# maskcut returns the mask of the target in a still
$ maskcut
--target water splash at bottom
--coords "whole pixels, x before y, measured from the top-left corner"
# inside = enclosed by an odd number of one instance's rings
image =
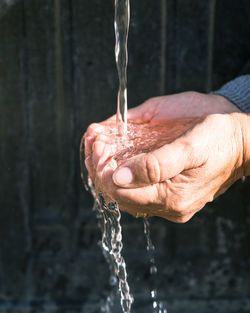
[[[106,298],[106,300],[101,304],[101,313],[112,313],[117,296],[120,296],[120,302],[123,313],[130,313],[134,299],[128,283],[126,264],[122,254],[123,245],[122,240],[121,213],[116,202],[106,203],[101,191],[97,197],[95,189],[90,179],[85,183],[85,187],[91,192],[95,200],[93,208],[98,221],[98,225],[102,233],[102,239],[100,245],[104,256],[108,264],[110,271],[110,276],[109,283],[112,288],[111,292]],[[151,287],[150,294],[152,302],[153,313],[168,313],[168,312],[163,302],[158,299],[158,295],[156,287],[156,282],[158,269],[156,265],[154,253],[155,253],[155,247],[152,242],[150,230],[150,223],[148,219],[143,219],[144,232],[146,239],[146,247],[148,252],[150,267],[150,275],[151,279],[150,284]]]
[[[124,313],[130,313],[132,304],[134,300],[132,295],[130,291],[129,285],[127,279],[127,275],[126,264],[124,259],[121,254],[123,246],[122,239],[122,230],[120,221],[121,217],[121,214],[119,209],[117,203],[112,202],[107,205],[101,193],[99,193],[98,198],[99,201],[95,202],[94,210],[95,210],[99,223],[98,224],[102,231],[102,238],[101,245],[104,256],[109,266],[111,274],[110,279],[110,285],[117,289],[120,294],[120,301],[122,309]],[[116,293],[114,289],[107,298],[105,303],[101,306],[101,312],[110,313],[114,303],[115,293]]]

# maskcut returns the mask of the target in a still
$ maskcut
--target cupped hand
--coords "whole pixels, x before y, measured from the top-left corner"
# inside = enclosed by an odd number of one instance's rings
[[[186,222],[207,203],[225,191],[236,180],[242,176],[241,135],[239,126],[234,116],[227,114],[223,115],[213,114],[202,120],[199,124],[190,127],[189,131],[172,142],[150,152],[137,155],[118,164],[115,157],[120,145],[111,144],[111,138],[104,135],[106,127],[114,118],[100,124],[91,124],[85,136],[85,143],[86,165],[90,175],[97,188],[102,188],[109,201],[117,201],[122,209],[132,214],[143,213],[159,216],[175,222]],[[157,120],[166,121],[177,117],[207,115],[212,111],[226,113],[237,111],[237,107],[226,102],[222,96],[204,95],[203,100],[201,94],[194,93],[183,93],[178,95],[150,99],[142,105],[129,111],[128,117],[139,123],[151,122]],[[200,114],[198,114],[198,97],[201,104]],[[221,101],[213,104],[216,99]],[[187,96],[184,102],[183,94]],[[209,98],[211,102],[207,109]]]
[[[147,123],[153,121],[164,121],[177,118],[194,117],[206,116],[210,114],[240,112],[240,110],[232,103],[222,96],[210,94],[209,95],[196,92],[184,92],[182,93],[166,96],[155,97],[149,99],[142,104],[129,110],[128,109],[127,119],[137,123]],[[89,126],[84,136],[85,138],[85,154],[87,158],[92,150],[92,146],[97,136],[103,133],[105,129],[105,125],[111,121],[115,121],[116,117],[114,114],[112,117],[100,123],[94,123]]]
[[[185,92],[173,95],[156,97],[149,99],[142,104],[128,111],[128,118],[138,122],[142,121],[145,122],[153,120],[166,120],[178,118],[207,116],[208,114],[224,113],[241,112],[232,102],[228,101],[225,97],[218,95],[208,94],[204,94],[196,92]]]

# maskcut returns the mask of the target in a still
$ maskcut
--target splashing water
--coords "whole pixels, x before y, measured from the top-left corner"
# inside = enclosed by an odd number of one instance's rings
[[[116,295],[116,290],[117,286],[120,294],[120,301],[122,309],[124,313],[130,313],[131,306],[134,300],[129,287],[127,279],[127,275],[126,264],[121,254],[123,246],[122,241],[122,230],[120,222],[121,216],[117,203],[112,202],[107,205],[101,193],[99,195],[99,204],[95,201],[95,208],[96,214],[99,220],[99,225],[102,230],[102,238],[101,245],[104,256],[106,260],[109,265],[110,271],[110,285],[114,289],[108,297],[107,296],[106,303],[101,307],[101,311],[106,313],[110,313],[113,306]]]
[[[100,211],[100,206],[96,200],[93,207],[93,211],[94,211],[98,220],[98,225],[102,232],[102,241],[100,242],[100,246],[102,250],[102,251],[110,270],[110,275],[109,284],[111,288],[111,292],[109,294],[106,298],[105,302],[101,304],[101,312],[106,313],[111,313],[113,308],[117,293],[117,278],[115,274],[115,268],[110,254],[103,246],[104,237],[106,236],[104,224],[105,226],[104,218],[104,214],[103,216],[101,209]],[[92,189],[94,190],[93,186]]]
[[[122,230],[120,222],[121,216],[119,208],[117,203],[112,202],[107,205],[101,193],[99,195],[99,201],[103,216],[103,226],[102,247],[107,260],[110,266],[111,274],[110,281],[116,285],[116,278],[118,282],[119,291],[121,296],[121,305],[124,313],[130,313],[131,307],[133,300],[133,296],[131,295],[129,286],[127,281],[127,277],[126,264],[121,254],[123,246],[122,239]]]
[[[130,4],[129,0],[115,0],[115,17],[114,21],[115,35],[116,40],[115,49],[116,64],[119,78],[119,88],[117,102],[117,124],[118,134],[122,136],[126,135],[127,131],[127,73],[128,55],[127,44],[129,27],[130,15]]]

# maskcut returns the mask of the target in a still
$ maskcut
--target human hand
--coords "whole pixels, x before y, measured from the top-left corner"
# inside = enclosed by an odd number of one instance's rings
[[[179,118],[190,117],[197,117],[209,115],[209,114],[224,113],[241,112],[240,109],[231,102],[224,97],[219,95],[208,94],[204,94],[196,92],[185,92],[181,93],[167,96],[163,96],[151,98],[146,101],[142,104],[128,111],[128,118],[134,121],[143,122],[155,121]]]
[[[125,161],[117,168],[117,164],[111,157],[109,143],[98,141],[94,144],[93,152],[94,162],[97,169],[95,177],[112,201],[117,201],[122,209],[134,215],[139,212],[162,217],[175,222],[186,222],[208,202],[212,201],[218,196],[224,192],[238,179],[244,175],[242,138],[241,129],[237,119],[232,115],[211,115],[173,142],[151,152],[140,154]]]
[[[234,136],[232,129],[233,122],[229,115],[221,116],[215,115],[208,118],[171,144],[165,146],[148,154],[141,154],[123,163],[123,167],[131,168],[132,172],[133,183],[124,186],[119,183],[119,174],[115,170],[117,165],[113,157],[117,149],[113,149],[109,143],[109,138],[99,134],[105,130],[105,122],[101,125],[92,125],[88,130],[87,134],[92,136],[86,136],[86,154],[87,158],[86,163],[93,180],[101,185],[110,199],[115,200],[120,204],[120,208],[135,215],[139,212],[160,216],[176,222],[185,222],[190,218],[209,201],[223,192],[241,175],[241,166],[236,156],[238,150],[232,147],[232,140]],[[148,115],[140,114],[148,111],[143,109],[144,104],[136,111],[132,112],[136,121],[151,121]],[[164,119],[164,114],[158,114],[156,109],[152,115],[152,119]],[[92,169],[96,168],[96,172],[91,174],[90,163]],[[156,104],[158,110],[161,104]],[[159,168],[155,164],[162,164]],[[225,128],[229,133],[224,133]],[[235,142],[240,142],[239,137]],[[203,110],[204,115],[208,113]]]
[[[106,193],[107,186],[102,186],[100,178],[100,174],[103,168],[110,159],[116,166],[122,163],[124,160],[141,153],[146,153],[161,147],[166,144],[172,142],[201,119],[202,118],[181,118],[179,119],[174,119],[163,122],[157,122],[153,121],[144,123],[132,123],[131,120],[128,124],[128,132],[126,138],[116,135],[117,132],[115,120],[110,119],[101,124],[92,124],[88,130],[88,134],[94,133],[94,136],[85,136],[85,163],[90,177],[95,186],[96,189],[105,192],[106,196],[110,194],[108,191]]]
[[[129,121],[130,120],[137,123],[146,123],[154,121],[164,121],[177,118],[194,117],[206,116],[206,115],[218,113],[225,113],[240,112],[240,110],[232,103],[222,96],[209,94],[209,95],[196,92],[184,92],[179,94],[150,98],[142,104],[129,110],[127,116]],[[84,136],[85,138],[85,153],[86,159],[91,153],[93,144],[98,135],[102,134],[105,129],[105,125],[110,121],[115,121],[116,117],[115,115],[107,120],[98,124],[96,123],[90,125],[87,130]]]

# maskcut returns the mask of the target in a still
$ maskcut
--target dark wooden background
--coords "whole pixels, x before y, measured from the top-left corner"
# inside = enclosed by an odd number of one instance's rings
[[[100,237],[95,217],[91,210],[92,198],[83,190],[79,169],[79,140],[89,124],[94,121],[101,121],[115,112],[118,83],[114,59],[113,0],[0,0],[0,216],[0,312],[66,312],[100,312],[99,306],[108,291],[108,269],[97,243]],[[128,97],[130,107],[137,105],[149,97],[187,90],[195,90],[205,92],[219,88],[222,84],[239,75],[250,72],[250,0],[131,0],[131,24],[129,38]],[[170,312],[214,312],[250,312],[250,212],[249,181],[244,184],[239,182],[222,197],[208,206],[191,221],[184,225],[176,225],[156,218],[151,222],[159,269],[157,282],[161,299],[168,302]],[[148,262],[141,222],[124,214],[124,254],[127,260],[131,287],[136,299],[134,312],[148,312],[149,287]]]

